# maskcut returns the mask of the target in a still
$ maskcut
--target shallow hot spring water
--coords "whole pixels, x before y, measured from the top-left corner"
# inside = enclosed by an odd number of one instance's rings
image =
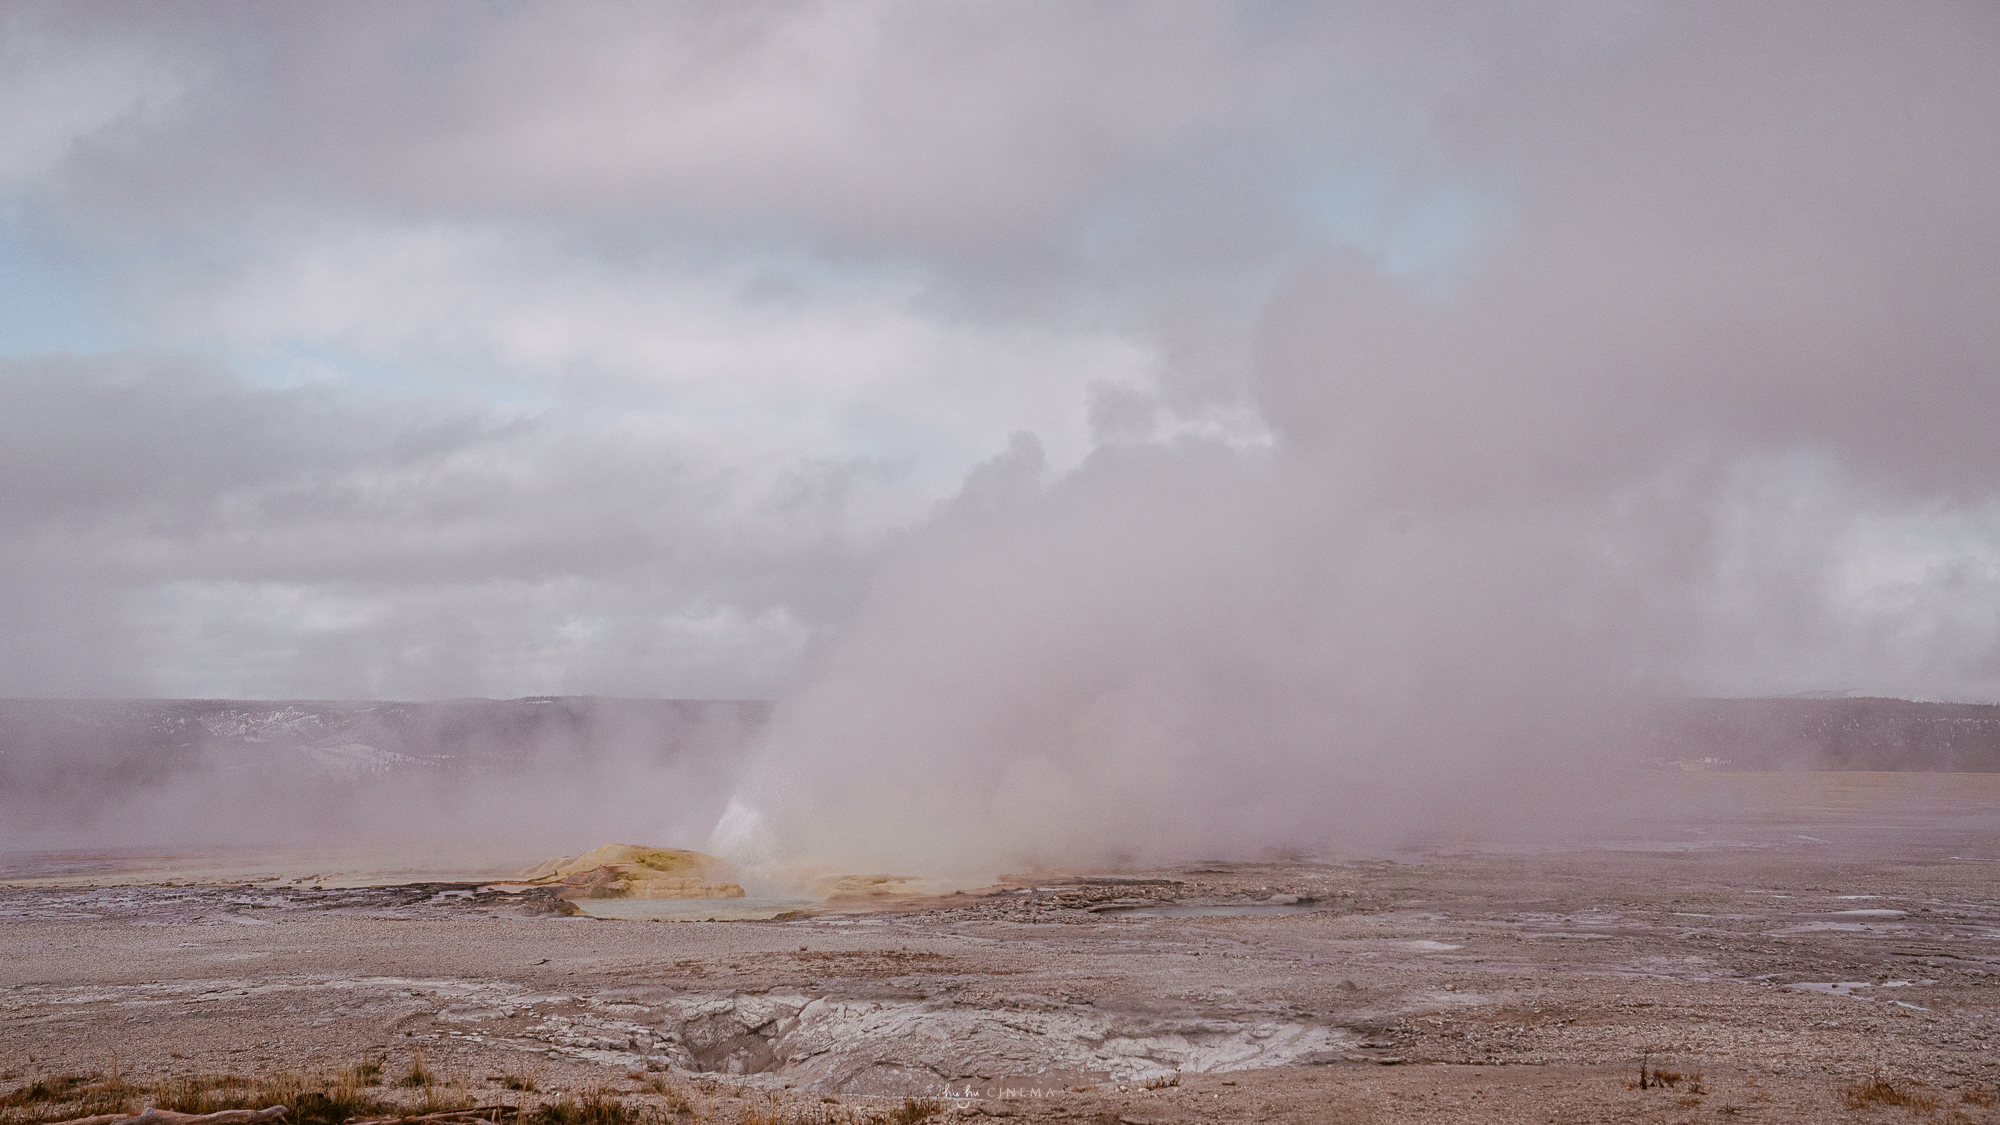
[[[801,898],[751,897],[730,899],[574,899],[574,904],[586,914],[596,918],[643,921],[753,921],[769,920],[787,912],[817,905],[817,900]]]
[[[1114,912],[1129,916],[1170,917],[1203,917],[1289,914],[1314,912],[1325,908],[1315,904],[1238,903],[1234,904],[1166,904],[1143,907],[1122,908]]]

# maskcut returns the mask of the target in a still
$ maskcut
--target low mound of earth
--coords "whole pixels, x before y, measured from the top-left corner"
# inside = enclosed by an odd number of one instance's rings
[[[725,899],[745,897],[743,886],[725,878],[734,871],[720,859],[694,851],[610,843],[574,857],[559,857],[543,861],[519,875],[517,882],[533,886],[553,886],[561,899],[629,899],[646,900]]]

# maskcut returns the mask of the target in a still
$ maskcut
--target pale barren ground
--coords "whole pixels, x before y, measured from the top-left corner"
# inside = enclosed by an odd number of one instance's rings
[[[519,898],[443,886],[380,889],[16,886],[0,895],[0,1094],[41,1075],[116,1069],[141,1081],[179,1074],[337,1068],[371,1056],[395,1074],[418,1051],[478,1100],[515,1102],[608,1084],[639,1099],[647,1076],[680,1076],[713,1094],[700,1113],[733,1122],[733,1106],[896,1106],[905,1093],[944,1097],[945,1114],[1043,1121],[2000,1121],[2000,846],[1991,777],[1944,785],[1933,776],[1920,792],[1893,778],[1793,781],[1784,804],[1560,848],[1048,874],[894,909],[762,922],[605,921],[526,913]],[[1248,903],[1298,895],[1310,909],[1229,917],[1148,910]],[[1681,1076],[1669,1085],[1638,1087],[1641,1063]],[[503,1090],[498,1075],[534,1075],[538,1095]],[[1879,1077],[1874,1090],[1915,1104],[1869,1104],[1860,1086]]]

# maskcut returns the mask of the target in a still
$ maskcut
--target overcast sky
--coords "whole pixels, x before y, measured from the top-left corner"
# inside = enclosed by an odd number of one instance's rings
[[[1020,676],[1086,663],[1072,683],[1115,681],[1176,645],[1260,655],[1221,662],[1229,691],[1266,700],[1387,675],[1403,697],[1526,658],[1540,686],[1578,676],[1666,692],[1858,692],[2000,700],[2000,9],[1990,4],[1688,3],[397,3],[4,3],[0,24],[0,695],[427,698],[467,695],[834,696],[815,724],[968,651],[988,709],[1054,707]]]

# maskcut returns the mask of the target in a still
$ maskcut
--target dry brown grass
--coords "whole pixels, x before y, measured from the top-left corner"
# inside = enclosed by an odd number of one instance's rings
[[[335,1125],[357,1116],[402,1112],[402,1107],[373,1096],[368,1089],[379,1067],[366,1063],[330,1075],[289,1072],[254,1077],[209,1074],[176,1076],[147,1085],[129,1082],[119,1076],[87,1075],[43,1076],[0,1098],[0,1125],[34,1125],[108,1113],[134,1113],[148,1105],[182,1113],[209,1113],[231,1109],[259,1109],[274,1105],[287,1106],[287,1120],[294,1125]]]
[[[912,1125],[941,1113],[944,1107],[941,1101],[935,1098],[922,1099],[906,1098],[901,1106],[891,1112],[887,1120],[890,1125]]]
[[[520,1115],[521,1125],[635,1125],[647,1116],[645,1107],[630,1106],[604,1088],[589,1090],[579,1100],[566,1095]]]
[[[144,1090],[131,1084],[118,1074],[106,1074],[40,1075],[0,1098],[0,1125],[22,1125],[102,1114],[133,1112],[139,1107],[135,1104]]]
[[[393,1118],[476,1109],[500,1125],[914,1125],[938,1114],[945,1107],[936,1099],[905,1099],[900,1106],[851,1104],[836,1098],[784,1093],[754,1093],[715,1083],[690,1082],[671,1075],[645,1075],[640,1090],[626,1096],[607,1084],[578,1093],[560,1092],[502,1107],[478,1103],[460,1077],[443,1075],[418,1058],[410,1068],[423,1070],[428,1084],[408,1087],[401,1071],[385,1084],[382,1063],[373,1059],[326,1075],[288,1072],[263,1075],[187,1074],[141,1084],[99,1074],[40,1075],[0,1094],[0,1125],[42,1125],[102,1113],[135,1113],[148,1105],[187,1114],[285,1105],[287,1125],[344,1125],[351,1120]],[[517,1071],[525,1093],[534,1093],[535,1078]]]
[[[424,1052],[420,1048],[413,1053],[408,1069],[401,1082],[404,1087],[421,1088],[430,1086],[435,1082],[436,1076],[430,1069]]]
[[[252,1076],[196,1073],[171,1076],[144,1084],[131,1082],[116,1074],[44,1075],[0,1096],[0,1125],[35,1125],[103,1114],[135,1113],[147,1106],[193,1114],[284,1105],[290,1125],[338,1125],[353,1118],[458,1111],[477,1104],[459,1081],[442,1082],[419,1057],[411,1063],[413,1072],[421,1069],[426,1079],[415,1102],[382,1091],[381,1064],[371,1058],[332,1073],[287,1071]]]
[[[1843,1106],[1853,1109],[1862,1109],[1874,1106],[1899,1106],[1908,1108],[1914,1112],[1930,1112],[1938,1107],[1940,1099],[1925,1092],[1896,1084],[1877,1074],[1865,1082],[1840,1087],[1836,1096]]]
[[[670,1080],[665,1075],[654,1074],[645,1076],[641,1086],[643,1091],[657,1096],[662,1099],[664,1109],[668,1114],[678,1116],[694,1114],[695,1104],[688,1092],[681,1084]]]
[[[1683,1104],[1690,1104],[1685,1098],[1700,1099],[1706,1092],[1703,1083],[1703,1076],[1699,1071],[1690,1074],[1651,1065],[1650,1052],[1643,1056],[1636,1081],[1627,1081],[1627,1087],[1641,1089],[1678,1089],[1683,1082],[1687,1083]]]
[[[93,1076],[81,1075],[52,1075],[38,1077],[8,1094],[0,1097],[0,1108],[10,1108],[44,1103],[68,1101],[75,1097],[93,1081]]]

